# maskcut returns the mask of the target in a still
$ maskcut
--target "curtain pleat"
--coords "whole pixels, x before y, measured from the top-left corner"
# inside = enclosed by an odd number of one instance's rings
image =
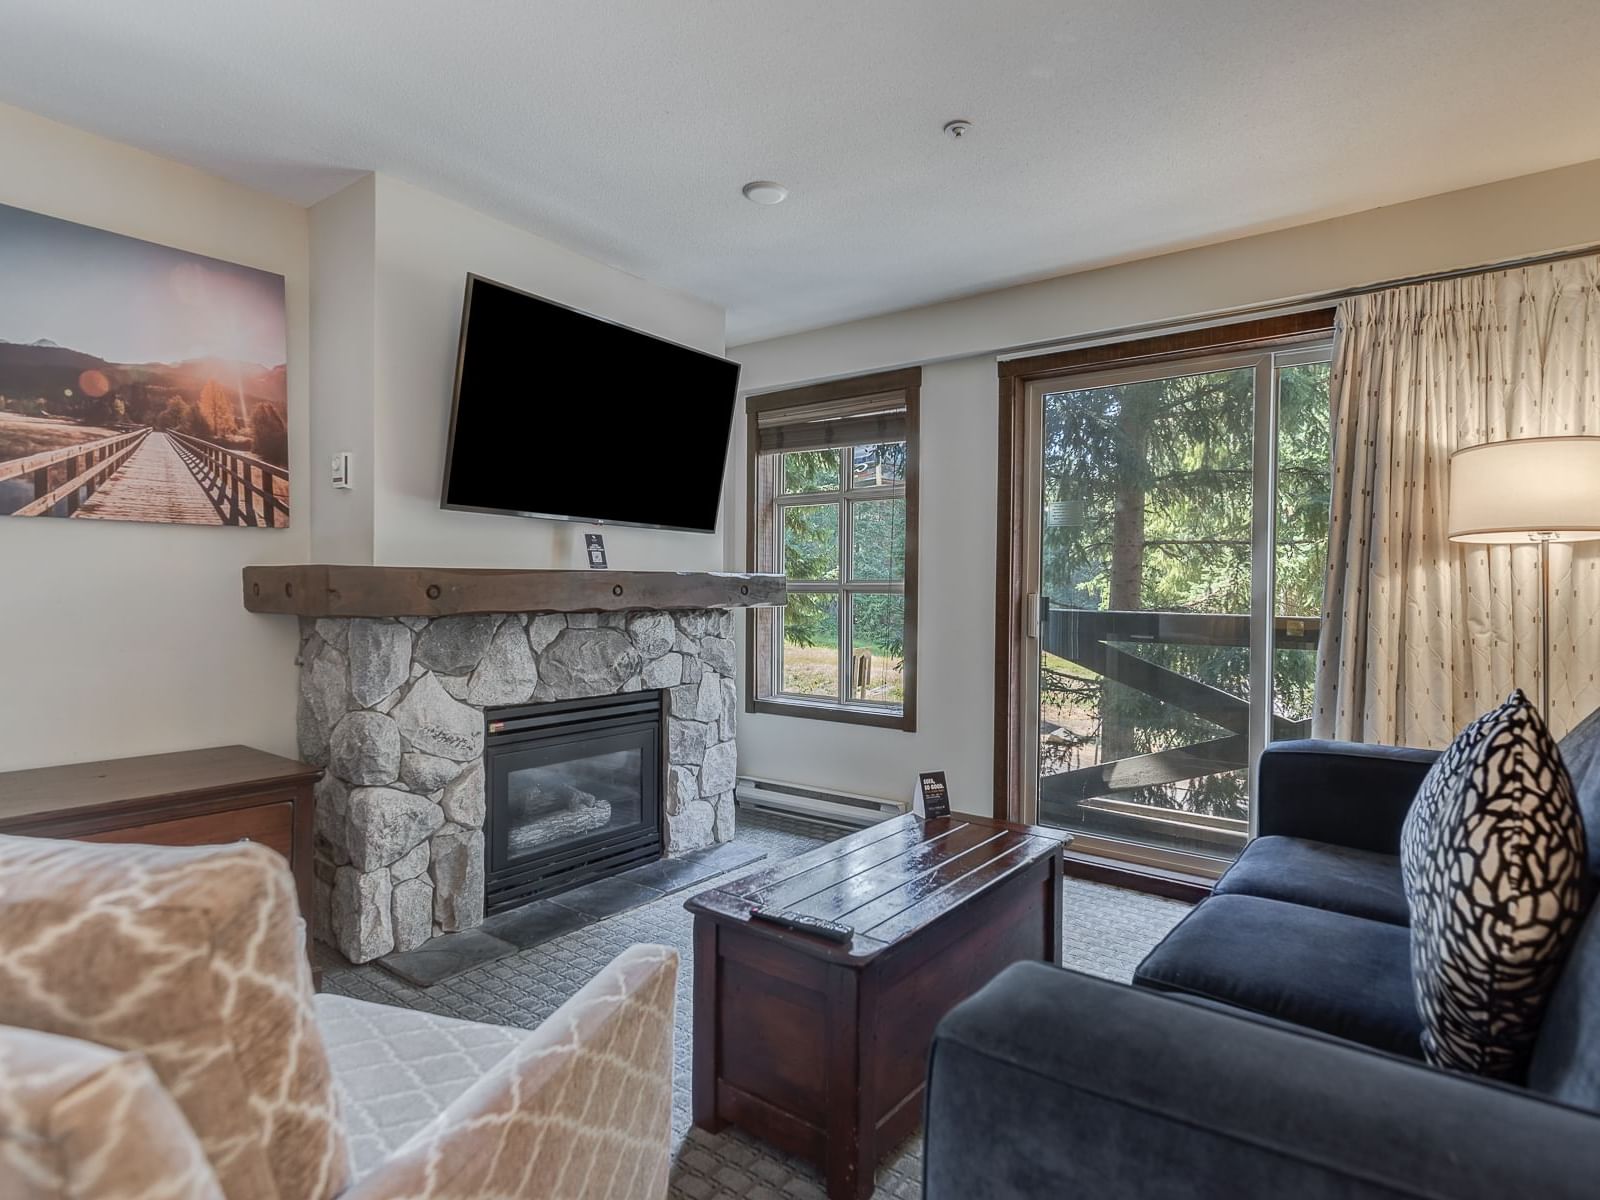
[[[1537,696],[1540,666],[1538,547],[1459,545],[1447,541],[1449,455],[1461,447],[1512,438],[1600,432],[1600,258],[1586,257],[1551,264],[1396,288],[1341,303],[1332,376],[1333,446],[1330,542],[1313,730],[1320,737],[1431,747],[1445,746],[1462,726],[1518,686]],[[1600,704],[1600,542],[1552,546],[1551,725],[1559,734]]]

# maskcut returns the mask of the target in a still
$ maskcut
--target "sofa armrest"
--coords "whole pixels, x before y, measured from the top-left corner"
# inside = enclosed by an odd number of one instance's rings
[[[350,1189],[341,1200],[478,1200],[482,1197],[590,1197],[623,1200],[659,1200],[666,1195],[670,1163],[674,1009],[679,955],[666,946],[640,945],[620,954],[503,1060],[387,1160]]]
[[[1439,755],[1439,751],[1322,740],[1298,740],[1269,744],[1260,761],[1257,806],[1259,834],[1305,838],[1378,853],[1398,854],[1402,824],[1423,779]]]
[[[942,1020],[933,1043],[926,1096],[925,1200],[996,1200],[1000,1198],[1242,1196],[1502,1200],[1510,1196],[1591,1197],[1600,1174],[1600,1116],[1283,1025],[1039,964],[1012,967]]]

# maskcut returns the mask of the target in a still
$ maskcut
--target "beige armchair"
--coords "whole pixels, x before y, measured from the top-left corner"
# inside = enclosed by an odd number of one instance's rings
[[[670,1150],[672,1041],[677,955],[668,947],[638,946],[624,952],[535,1031],[489,1026],[332,996],[314,996],[291,879],[280,858],[257,845],[183,848],[119,846],[0,837],[0,1195],[10,1200],[465,1200],[486,1197],[660,1198],[666,1193]]]

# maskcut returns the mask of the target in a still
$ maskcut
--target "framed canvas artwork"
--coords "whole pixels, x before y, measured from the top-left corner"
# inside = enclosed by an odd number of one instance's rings
[[[281,528],[290,524],[285,283],[281,276],[0,204],[0,515]]]

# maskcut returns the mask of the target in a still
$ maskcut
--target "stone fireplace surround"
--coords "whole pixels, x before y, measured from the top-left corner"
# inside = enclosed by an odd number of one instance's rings
[[[484,918],[484,708],[659,689],[667,691],[669,765],[664,795],[667,853],[681,853],[733,837],[737,692],[732,611],[692,609],[675,611],[556,612],[384,617],[301,617],[298,735],[301,756],[327,770],[317,789],[313,926],[317,936],[357,963],[416,948],[437,934],[472,928]]]

